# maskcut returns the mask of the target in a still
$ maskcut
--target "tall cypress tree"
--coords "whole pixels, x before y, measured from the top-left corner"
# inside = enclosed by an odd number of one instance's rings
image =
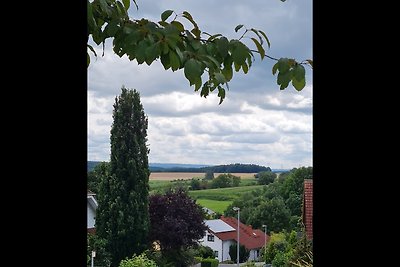
[[[127,257],[131,257],[134,253],[139,254],[147,248],[147,239],[149,228],[148,200],[149,184],[148,148],[146,144],[148,121],[141,104],[139,92],[122,87],[122,92],[120,96],[115,98],[113,117],[113,122],[111,130],[111,146],[110,175],[101,182],[98,198],[98,206],[96,222],[96,231],[99,236],[107,240],[107,251],[111,253],[111,265],[115,267],[119,265],[119,262]]]

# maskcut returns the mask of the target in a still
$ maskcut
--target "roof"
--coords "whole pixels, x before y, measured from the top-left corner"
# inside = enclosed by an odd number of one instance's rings
[[[92,196],[96,195],[96,194],[89,190],[87,190],[87,196]]]
[[[303,222],[305,227],[306,235],[308,239],[313,239],[313,180],[311,179],[305,179],[304,182],[304,186],[303,207]]]
[[[248,249],[254,249],[264,247],[266,239],[268,242],[269,238],[263,231],[257,229],[253,229],[251,225],[249,226],[244,224],[240,222],[239,225],[240,228],[239,233],[239,244],[244,245]],[[224,240],[233,240],[237,241],[237,231],[238,220],[234,218],[221,216],[220,220],[235,230],[233,232],[232,230],[228,231],[214,232],[210,229],[219,239]]]
[[[95,227],[91,227],[93,228],[87,228],[87,233],[90,234],[95,234],[96,232],[96,231]]]
[[[212,220],[206,220],[205,222],[206,226],[214,233],[217,233],[235,231],[236,233],[236,229],[230,226],[230,225],[219,219],[216,219]]]

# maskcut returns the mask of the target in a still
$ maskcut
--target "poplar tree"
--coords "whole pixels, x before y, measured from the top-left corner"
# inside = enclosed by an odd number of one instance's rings
[[[107,241],[106,249],[111,255],[111,266],[117,267],[122,259],[133,257],[134,252],[138,255],[147,248],[147,240],[149,229],[148,196],[149,188],[149,175],[148,156],[149,150],[146,144],[148,121],[140,101],[139,91],[123,88],[120,96],[115,98],[111,136],[110,175],[101,181],[98,203],[99,203],[96,221],[96,230],[98,235]]]

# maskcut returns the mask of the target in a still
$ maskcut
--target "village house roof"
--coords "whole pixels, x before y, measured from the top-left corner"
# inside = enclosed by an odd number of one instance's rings
[[[303,207],[303,222],[305,227],[306,235],[309,240],[313,239],[313,180],[311,179],[305,179],[304,182],[304,186]]]
[[[221,216],[220,220],[208,220],[207,226],[209,227],[209,231],[216,235],[219,239],[224,240],[235,240],[237,243],[237,219],[231,217],[227,217]],[[239,244],[244,246],[249,250],[263,247],[265,243],[265,233],[258,229],[253,229],[251,225],[249,226],[244,224],[240,222],[239,227],[240,227],[239,236]],[[267,243],[269,238],[267,234]]]

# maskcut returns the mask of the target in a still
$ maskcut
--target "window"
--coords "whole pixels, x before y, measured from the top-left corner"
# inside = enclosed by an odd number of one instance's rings
[[[208,241],[213,242],[214,242],[214,236],[212,235],[208,235],[207,238]]]
[[[218,258],[218,251],[214,251],[215,258]]]

